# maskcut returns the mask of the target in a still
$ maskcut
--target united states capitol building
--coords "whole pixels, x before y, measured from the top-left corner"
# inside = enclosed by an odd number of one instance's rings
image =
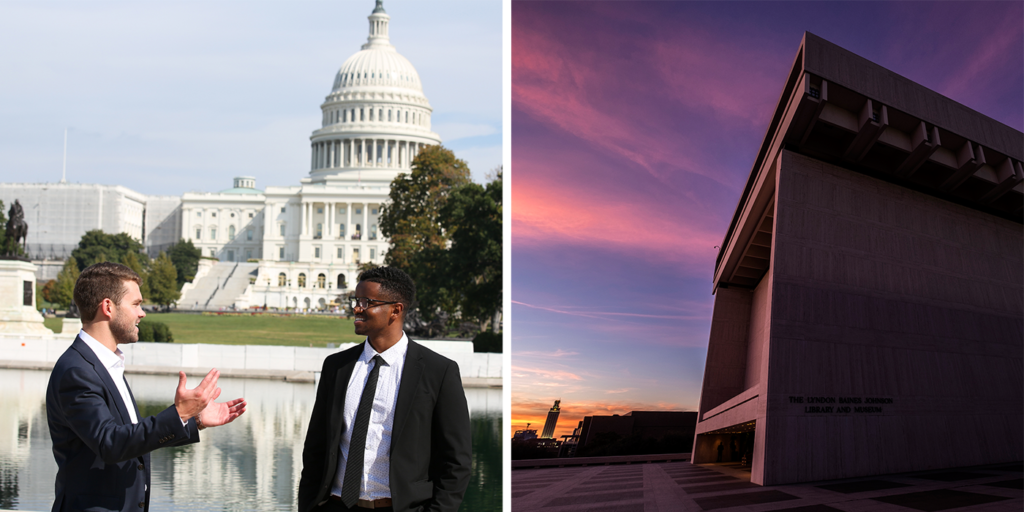
[[[109,233],[127,233],[142,242],[151,257],[182,239],[191,240],[205,257],[194,280],[183,288],[179,308],[258,307],[325,309],[345,290],[354,286],[360,263],[382,263],[389,244],[380,232],[379,217],[394,178],[411,170],[411,162],[425,146],[441,144],[439,135],[431,131],[431,108],[415,68],[389,41],[389,17],[379,0],[369,19],[369,40],[342,65],[322,106],[322,125],[311,133],[310,175],[293,186],[268,186],[262,191],[252,176],[235,177],[231,188],[213,193],[191,192],[178,196],[147,196],[120,186],[60,183],[0,183],[0,198],[6,207],[19,199],[30,227],[28,246],[34,259],[52,261],[41,270],[40,280],[53,278],[60,267],[54,261],[66,259],[86,231],[97,228]]]

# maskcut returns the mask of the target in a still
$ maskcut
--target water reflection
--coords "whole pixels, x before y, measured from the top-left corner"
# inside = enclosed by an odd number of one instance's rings
[[[248,510],[270,510],[293,511],[301,466],[301,450],[314,399],[314,385],[279,381],[221,378],[222,400],[243,396],[248,400],[247,413],[229,426],[203,430],[201,443],[181,447],[160,449],[152,453],[153,489],[150,500],[154,510],[237,511]],[[49,371],[0,370],[0,509],[45,511],[50,509],[54,494],[53,487],[56,465],[53,459],[45,412],[45,392]],[[473,430],[473,472],[462,510],[501,510],[501,389],[466,389]],[[171,376],[127,375],[143,417],[158,412],[172,403],[177,378]]]

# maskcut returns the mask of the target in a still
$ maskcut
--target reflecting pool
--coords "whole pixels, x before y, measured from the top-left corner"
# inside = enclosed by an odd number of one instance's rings
[[[182,447],[158,449],[152,453],[152,510],[209,511],[294,511],[301,468],[301,450],[315,396],[313,384],[253,379],[220,378],[219,384],[223,391],[220,401],[243,396],[248,402],[247,412],[232,424],[202,431],[202,442]],[[48,511],[52,505],[56,470],[46,421],[45,393],[49,372],[0,369],[0,509]],[[468,388],[466,393],[471,415],[474,454],[471,481],[461,510],[482,511],[501,510],[501,389]],[[177,380],[175,376],[126,375],[143,417],[161,411],[172,403]],[[198,384],[199,378],[190,379],[190,387]]]

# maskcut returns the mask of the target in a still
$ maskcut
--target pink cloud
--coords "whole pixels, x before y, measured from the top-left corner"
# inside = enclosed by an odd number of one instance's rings
[[[1008,16],[1003,18],[998,26],[994,27],[986,26],[977,30],[982,33],[990,33],[991,37],[980,40],[963,71],[951,75],[937,91],[951,98],[970,98],[979,87],[978,81],[984,82],[1004,77],[1003,69],[1008,65],[1007,59],[1014,53],[1013,49],[1016,45],[1018,54],[1024,28],[1019,17]]]
[[[737,42],[707,42],[715,38],[698,33],[698,27],[675,27],[655,38],[637,40],[634,34],[602,33],[602,44],[566,48],[541,24],[513,24],[513,101],[516,107],[535,119],[592,144],[595,148],[635,163],[666,186],[675,186],[668,173],[682,170],[717,182],[730,189],[738,186],[715,153],[704,147],[707,130],[758,129],[765,123],[778,91],[764,85],[780,82],[768,56]],[[635,48],[628,63],[606,53],[606,48],[619,45]],[[672,116],[695,116],[705,120],[692,123],[695,133],[678,133],[679,120]]]
[[[579,355],[579,352],[571,351],[564,351],[559,348],[553,352],[545,351],[516,351],[516,357],[527,357],[534,356],[546,359],[549,358],[557,358],[574,356]]]
[[[781,90],[786,68],[780,68],[779,63],[788,66],[789,62],[782,62],[776,53],[764,51],[746,41],[725,40],[696,28],[665,31],[651,47],[651,61],[664,63],[658,69],[665,82],[666,90],[671,92],[671,100],[693,109],[710,109],[727,124],[746,124],[748,128],[762,132],[766,127],[777,97]]]
[[[677,140],[670,148],[666,148],[661,137],[653,138],[638,132],[636,124],[616,113],[609,113],[607,106],[589,99],[602,96],[591,89],[608,86],[617,72],[613,69],[596,69],[579,62],[581,49],[551,51],[560,44],[546,38],[546,34],[517,26],[514,30],[512,99],[516,106],[533,117],[590,143],[601,149],[638,164],[652,176],[668,186],[669,181],[660,163],[669,162],[690,172],[718,181],[722,178],[701,162],[688,156],[696,153],[685,140]],[[564,60],[560,55],[573,56]]]
[[[579,381],[583,379],[574,373],[568,371],[539,368],[531,368],[512,364],[512,377],[527,378],[561,381]]]
[[[642,318],[663,319],[686,320],[703,319],[707,317],[706,315],[661,315],[600,311],[571,311],[560,309],[533,305],[518,301],[512,299],[512,303],[535,309],[547,311],[562,314],[598,319],[603,319],[612,316],[633,317]]]
[[[515,175],[512,191],[512,227],[513,243],[525,247],[556,242],[578,244],[628,252],[637,258],[676,262],[697,269],[711,269],[716,253],[713,247],[720,244],[723,234],[718,221],[699,211],[691,218],[680,218],[676,215],[667,215],[665,205],[650,201],[643,203],[628,197],[616,197],[615,191],[590,191],[576,189],[569,193],[558,183],[544,177],[550,173],[542,169],[533,168],[528,172]]]

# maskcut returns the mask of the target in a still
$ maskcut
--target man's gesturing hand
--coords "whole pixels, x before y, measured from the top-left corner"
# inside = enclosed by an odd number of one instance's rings
[[[214,400],[220,395],[221,389],[216,385],[219,377],[219,371],[213,368],[197,387],[190,390],[186,388],[186,376],[184,372],[179,372],[179,382],[175,395],[174,404],[179,415],[183,422],[187,422],[191,418],[198,415]]]
[[[231,422],[245,412],[246,403],[243,397],[223,403],[219,403],[211,402],[200,414],[200,420],[203,427],[214,427],[223,425]]]

